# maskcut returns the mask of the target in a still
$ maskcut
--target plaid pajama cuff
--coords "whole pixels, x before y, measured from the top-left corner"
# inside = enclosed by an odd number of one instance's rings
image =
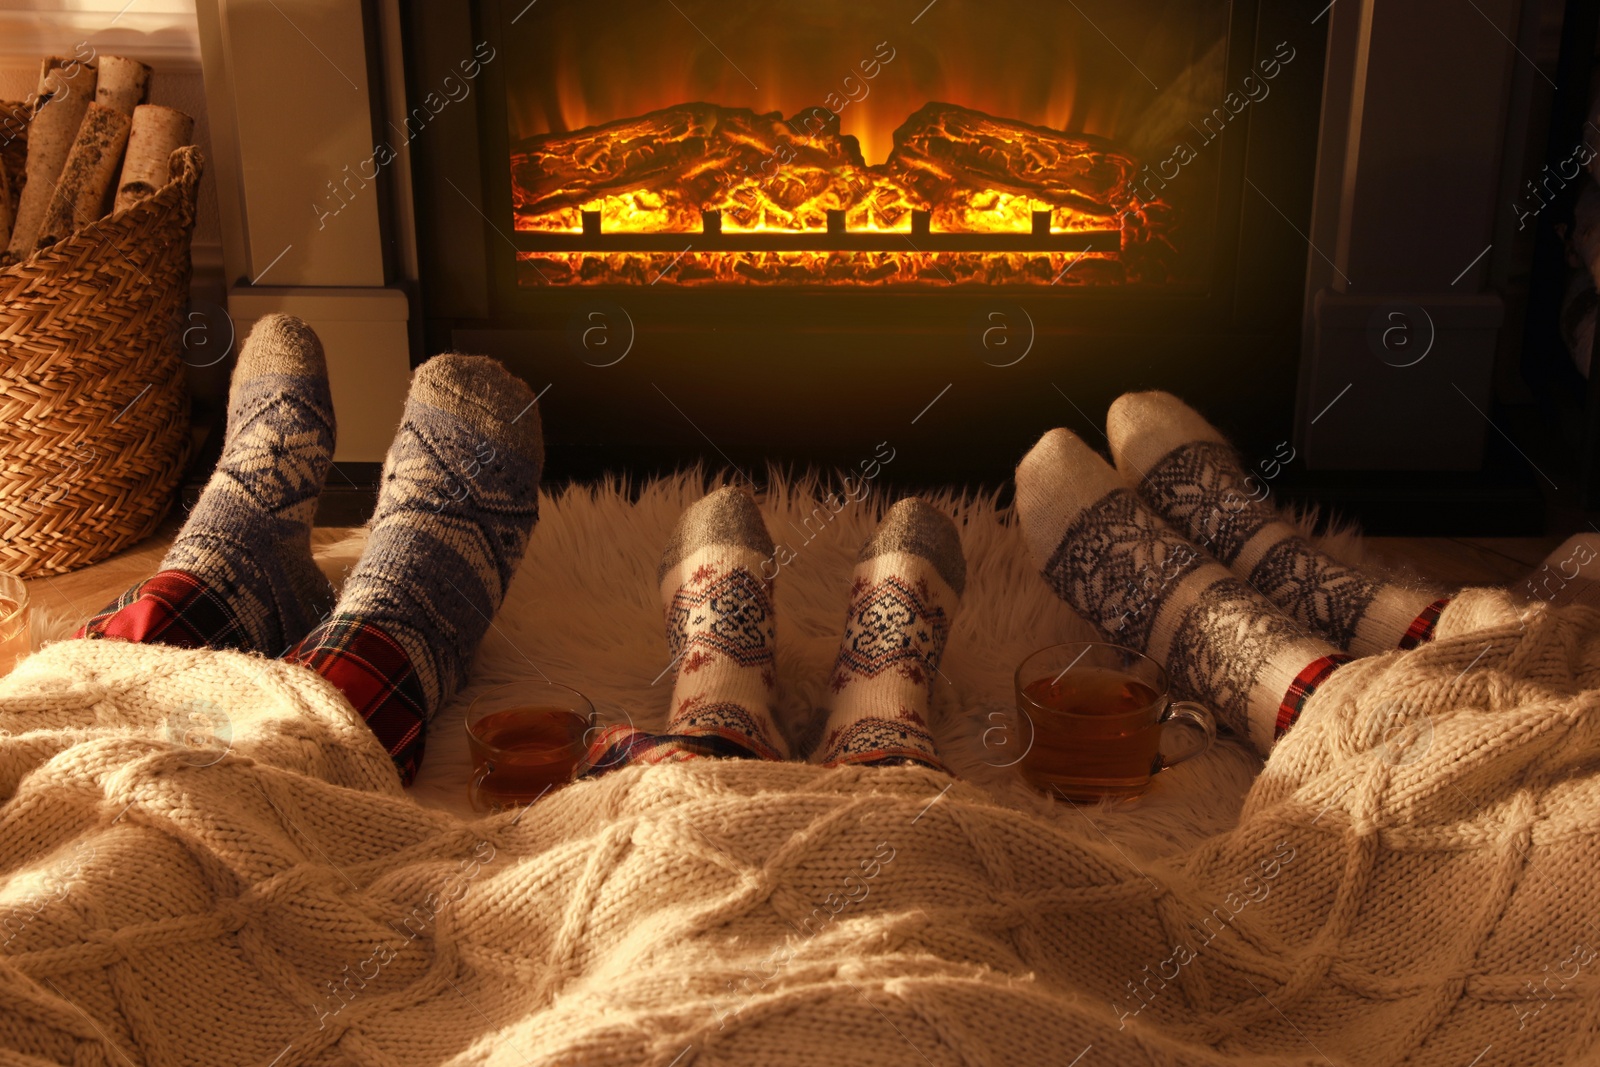
[[[653,764],[711,758],[774,759],[776,755],[763,755],[763,747],[753,740],[742,742],[733,738],[729,732],[698,734],[654,734],[629,726],[613,725],[594,734],[583,757],[579,762],[575,778],[595,777],[620,767],[638,764]]]
[[[412,783],[423,756],[425,725],[429,718],[424,693],[408,654],[387,633],[355,616],[337,615],[317,627],[283,656],[285,661],[301,664],[326,678],[339,688],[371,729],[393,761],[405,785]]]
[[[1341,652],[1317,658],[1306,666],[1295,678],[1279,707],[1276,722],[1274,740],[1280,738],[1294,725],[1311,695],[1336,668],[1351,661],[1353,657]]]
[[[1406,633],[1399,642],[1398,647],[1403,650],[1413,649],[1432,637],[1434,629],[1442,611],[1449,603],[1451,598],[1446,597],[1433,601],[1410,625]]]
[[[89,639],[117,639],[137,643],[161,644],[183,648],[222,648],[252,651],[248,637],[227,602],[193,573],[167,569],[132,587],[113,603],[94,616],[72,636]]]

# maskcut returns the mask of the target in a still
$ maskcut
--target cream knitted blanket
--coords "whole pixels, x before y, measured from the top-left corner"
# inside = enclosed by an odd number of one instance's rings
[[[1517,607],[1503,593],[1466,593],[1446,611],[1431,645],[1346,666],[1318,693],[1254,786],[1238,828],[1163,862],[1142,862],[929,772],[717,762],[625,771],[563,790],[526,812],[467,823],[406,798],[382,752],[332,687],[304,669],[238,654],[86,642],[55,643],[0,684],[0,1064],[169,1064],[1019,1064],[1502,1064],[1587,1062],[1600,1038],[1600,934],[1592,914],[1600,881],[1600,718],[1594,713],[1600,615],[1588,608]],[[220,706],[230,718],[227,755],[173,741]]]

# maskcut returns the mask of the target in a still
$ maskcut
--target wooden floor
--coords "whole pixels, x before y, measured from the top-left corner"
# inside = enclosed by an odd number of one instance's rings
[[[1530,575],[1562,541],[1561,537],[1468,539],[1436,538],[1376,537],[1366,539],[1368,556],[1376,563],[1403,567],[1448,589],[1472,585],[1512,584]],[[179,526],[177,519],[170,520],[157,534],[137,547],[94,566],[65,575],[31,580],[27,583],[33,604],[71,611],[76,618],[87,618],[128,586],[154,572]],[[349,527],[326,527],[313,530],[313,547],[334,543],[350,533]]]

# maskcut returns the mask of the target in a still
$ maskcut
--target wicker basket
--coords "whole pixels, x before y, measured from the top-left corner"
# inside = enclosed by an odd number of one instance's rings
[[[189,452],[189,412],[181,340],[191,270],[190,247],[202,161],[198,150],[190,146],[173,152],[170,182],[154,195],[0,272],[0,569],[31,577],[60,574],[94,563],[149,535],[167,513]]]

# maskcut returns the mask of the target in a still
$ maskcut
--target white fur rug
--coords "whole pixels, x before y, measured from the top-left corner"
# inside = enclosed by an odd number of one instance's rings
[[[430,727],[423,767],[412,792],[422,804],[470,815],[465,793],[470,767],[463,725],[464,709],[479,691],[502,683],[543,676],[589,695],[604,719],[657,729],[664,721],[673,682],[655,579],[661,550],[679,513],[707,489],[700,474],[689,473],[649,483],[633,503],[622,485],[566,489],[545,497],[528,553],[472,667],[470,687],[446,704]],[[1233,824],[1260,761],[1240,743],[1223,739],[1210,753],[1158,776],[1145,798],[1116,805],[1082,807],[1050,800],[1030,790],[1007,765],[1015,759],[1015,736],[1002,728],[1012,706],[1012,671],[1027,654],[1049,644],[1093,637],[1090,627],[1056,598],[1032,566],[1018,529],[991,501],[944,494],[928,498],[957,521],[968,563],[968,583],[935,689],[932,728],[950,765],[1007,804],[1051,815],[1093,837],[1105,836],[1136,857],[1154,858]],[[788,479],[772,472],[761,498],[770,532],[798,554],[777,579],[779,685],[783,723],[797,751],[808,751],[820,727],[821,709],[842,626],[848,583],[856,554],[891,499],[848,503],[807,542],[806,516],[817,531],[827,489],[812,478]],[[336,585],[360,555],[364,530],[318,552],[319,563]],[[51,613],[35,622],[39,638],[63,637],[83,621]],[[104,603],[122,591],[107,588]]]

